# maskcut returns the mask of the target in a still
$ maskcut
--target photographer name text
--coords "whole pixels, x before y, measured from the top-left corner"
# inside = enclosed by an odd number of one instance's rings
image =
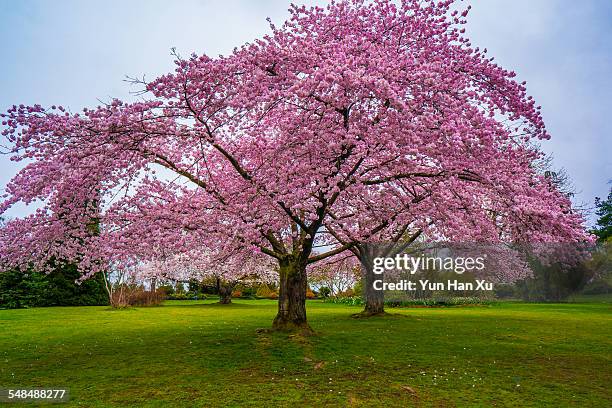
[[[493,291],[493,283],[482,280],[475,280],[475,282],[463,282],[456,280],[448,280],[445,282],[435,282],[425,279],[421,279],[417,281],[407,280],[401,280],[397,282],[385,282],[382,280],[375,280],[373,283],[374,290],[381,291],[389,290],[390,291],[414,291],[418,290],[441,291]]]

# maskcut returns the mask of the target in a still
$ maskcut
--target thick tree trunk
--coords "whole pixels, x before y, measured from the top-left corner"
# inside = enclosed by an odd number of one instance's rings
[[[280,279],[278,306],[278,312],[276,317],[273,322],[273,330],[310,332],[312,331],[307,322],[306,311],[306,296],[307,286],[306,263],[293,259],[279,261],[279,281]]]
[[[375,315],[384,314],[384,291],[374,289],[374,282],[377,280],[383,280],[383,275],[378,275],[373,272],[373,268],[370,262],[364,270],[364,289],[365,307],[363,313],[367,315]]]
[[[360,314],[363,316],[383,315],[385,313],[384,308],[384,291],[380,290],[375,290],[374,283],[377,280],[383,280],[384,274],[374,274],[373,261],[370,257],[364,257],[366,258],[361,260],[361,264],[364,281],[364,296],[365,304],[364,311]]]
[[[384,280],[384,274],[374,274],[374,258],[379,255],[378,252],[381,252],[380,248],[367,245],[363,245],[360,249],[359,254],[360,254],[359,259],[361,264],[362,276],[364,280],[364,296],[365,306],[362,312],[352,316],[357,317],[362,317],[379,316],[385,314],[384,307],[384,291],[380,290],[375,290],[374,286],[374,282],[378,280]]]
[[[379,274],[374,274],[374,262],[375,258],[393,257],[403,252],[421,235],[422,231],[418,230],[405,241],[399,242],[396,241],[385,244],[384,243],[372,244],[363,243],[356,246],[356,251],[354,252],[358,257],[361,264],[362,274],[364,281],[364,294],[365,306],[364,311],[354,317],[364,317],[385,315],[384,304],[384,292],[381,284],[375,285],[380,290],[375,290],[374,283],[378,280],[384,282],[385,273]]]
[[[226,282],[223,282],[218,285],[219,292],[220,298],[219,303],[222,304],[231,304],[231,300],[233,288],[233,286]]]

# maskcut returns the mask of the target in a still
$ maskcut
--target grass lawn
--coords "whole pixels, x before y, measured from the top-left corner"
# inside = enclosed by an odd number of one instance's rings
[[[164,306],[117,311],[104,307],[41,308],[24,310],[0,310],[0,387],[69,387],[71,394],[70,406],[104,407],[119,406],[421,406],[612,406],[612,304],[537,304],[505,303],[484,307],[390,309],[392,317],[354,320],[348,316],[360,308],[308,301],[309,320],[318,335],[306,338],[276,333],[256,333],[256,328],[269,327],[277,309],[275,301],[238,301],[228,306],[193,301],[167,302]]]

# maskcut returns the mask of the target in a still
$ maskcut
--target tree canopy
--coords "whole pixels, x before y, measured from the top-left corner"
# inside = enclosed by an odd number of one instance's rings
[[[343,0],[323,8],[292,6],[290,19],[281,26],[270,25],[271,33],[235,49],[229,56],[194,55],[186,59],[176,55],[176,70],[151,81],[133,80],[143,88],[138,102],[113,101],[75,114],[63,107],[13,106],[3,117],[4,133],[13,159],[26,164],[10,182],[0,212],[18,202],[43,204],[30,216],[10,222],[0,236],[0,257],[9,266],[29,265],[43,270],[48,257],[77,262],[86,277],[105,268],[134,268],[143,262],[158,258],[162,247],[167,253],[190,254],[205,248],[220,252],[245,251],[269,256],[278,263],[280,287],[276,328],[307,328],[305,304],[307,266],[369,240],[390,238],[404,231],[420,231],[439,239],[536,242],[588,240],[581,215],[572,209],[570,200],[532,166],[541,155],[532,142],[549,138],[539,108],[514,73],[501,67],[483,50],[473,46],[463,33],[469,9],[451,2]],[[100,221],[100,234],[93,234],[86,224],[92,218]],[[325,246],[330,250],[321,253],[314,248]]]

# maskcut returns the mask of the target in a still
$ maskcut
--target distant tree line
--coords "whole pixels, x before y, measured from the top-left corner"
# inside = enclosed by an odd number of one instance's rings
[[[105,287],[103,274],[99,274],[81,283],[76,283],[77,279],[81,276],[75,264],[70,264],[57,267],[49,274],[32,271],[25,273],[15,270],[11,270],[0,273],[0,308],[13,308],[59,306],[77,306],[108,305],[108,296]]]
[[[590,232],[597,237],[597,247],[592,251],[590,259],[586,262],[580,263],[570,266],[555,263],[547,265],[535,259],[530,264],[534,276],[518,282],[514,285],[505,285],[499,286],[497,295],[503,297],[517,297],[530,301],[561,301],[576,293],[587,295],[595,295],[612,294],[612,188],[606,199],[595,198],[595,214],[597,218],[595,226]]]

